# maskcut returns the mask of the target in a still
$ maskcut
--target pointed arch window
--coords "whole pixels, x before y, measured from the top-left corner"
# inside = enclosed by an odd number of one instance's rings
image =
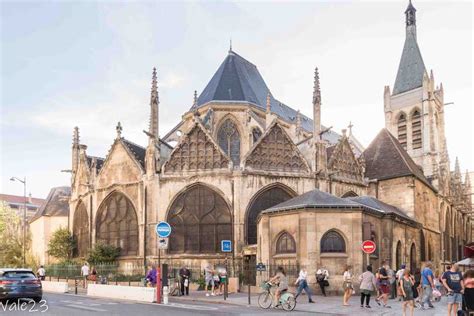
[[[74,251],[74,255],[78,257],[83,257],[87,254],[89,247],[90,238],[89,233],[89,219],[87,211],[84,203],[80,202],[74,214],[73,221],[73,236],[76,242],[76,247]]]
[[[412,145],[413,149],[418,149],[422,147],[422,137],[421,120],[421,116],[419,110],[415,110],[412,115],[411,121],[412,133]]]
[[[127,256],[138,255],[138,224],[136,212],[130,200],[124,195],[122,193],[116,192],[107,198],[97,215],[96,229],[97,233],[97,242],[101,242],[105,244],[120,247],[120,255]]]
[[[285,232],[279,236],[279,237],[276,244],[276,253],[279,254],[287,254],[296,253],[296,244],[294,239],[289,233]]]
[[[406,115],[403,113],[401,113],[398,119],[397,125],[398,135],[398,139],[403,148],[406,149],[407,141],[407,124]]]
[[[240,164],[240,144],[241,140],[239,132],[236,126],[232,120],[228,118],[221,125],[218,131],[217,135],[218,143],[221,148],[231,159],[235,168],[238,168]]]
[[[326,232],[321,239],[321,253],[345,253],[346,251],[346,247],[344,239],[339,233],[333,230]]]

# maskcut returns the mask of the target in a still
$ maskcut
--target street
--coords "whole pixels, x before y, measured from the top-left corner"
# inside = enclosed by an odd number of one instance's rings
[[[44,297],[45,303],[33,304],[35,303],[24,304],[20,311],[18,306],[14,304],[4,305],[0,306],[0,314],[5,312],[9,315],[24,315],[34,313],[53,316],[61,316],[65,315],[69,316],[94,314],[113,315],[125,315],[129,316],[134,315],[193,315],[259,315],[282,314],[284,310],[263,310],[256,307],[246,307],[227,304],[205,303],[178,301],[171,301],[169,305],[159,305],[152,303],[146,303],[96,298],[66,294],[62,294],[44,293]],[[295,315],[302,315],[306,312],[300,312],[295,311]]]

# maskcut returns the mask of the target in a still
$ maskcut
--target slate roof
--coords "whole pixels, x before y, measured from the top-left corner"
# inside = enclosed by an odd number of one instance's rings
[[[213,101],[226,102],[245,102],[250,103],[265,111],[266,109],[266,100],[269,89],[256,66],[235,52],[231,50],[198,98],[197,105],[192,107],[191,109],[202,107],[209,102]],[[270,96],[271,112],[276,114],[283,120],[289,123],[296,124],[297,111],[280,101],[274,98],[270,91]],[[313,132],[313,120],[301,113],[301,125],[304,130],[311,133]],[[336,144],[341,136],[335,132],[330,130],[322,135],[322,138],[332,144]],[[361,147],[356,149],[359,155],[364,148]],[[327,128],[322,127],[323,130]],[[169,132],[165,138],[170,134]]]
[[[407,176],[414,176],[436,191],[436,190],[427,179],[420,168],[415,163],[398,141],[388,130],[384,128],[379,133],[368,147],[363,153],[366,164],[366,169],[365,176],[371,180],[374,179],[381,180]]]
[[[9,204],[19,205],[23,205],[25,201],[25,199],[23,196],[19,196],[6,194],[0,194],[0,201],[4,201]],[[30,206],[40,207],[45,201],[45,199],[31,197],[32,203],[29,202],[29,198],[27,195],[26,199],[26,203],[27,207]]]
[[[417,41],[414,28],[407,28],[406,37],[401,57],[397,75],[394,86],[393,95],[395,95],[421,87],[423,82],[423,77],[426,72],[426,70]]]
[[[364,208],[384,214],[393,214],[409,220],[414,221],[413,219],[406,214],[406,212],[399,208],[389,204],[383,202],[373,197],[369,196],[360,196],[356,197],[348,197],[347,199],[351,200],[364,206]]]
[[[94,156],[86,156],[87,162],[89,166],[89,168],[92,164],[93,157],[94,159],[95,157],[96,161],[97,170],[100,170],[102,167],[105,161],[105,158],[98,157]]]
[[[71,188],[66,186],[61,187],[56,187],[51,189],[45,202],[31,219],[30,223],[34,221],[42,216],[68,216],[69,212],[69,198],[71,194]]]
[[[146,148],[143,147],[128,140],[124,138],[122,138],[123,143],[124,143],[134,156],[143,168],[145,168],[145,160]]]
[[[282,211],[286,210],[308,208],[363,208],[359,203],[354,202],[347,199],[337,197],[331,194],[322,191],[315,189],[272,207],[261,213],[269,213]]]

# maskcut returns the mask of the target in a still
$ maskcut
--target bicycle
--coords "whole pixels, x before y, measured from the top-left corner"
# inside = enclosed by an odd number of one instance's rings
[[[262,309],[267,309],[271,307],[274,300],[274,295],[271,291],[271,289],[274,285],[267,282],[263,282],[260,287],[265,291],[259,294],[258,300],[258,304]],[[294,294],[287,291],[281,294],[278,304],[276,307],[280,305],[284,310],[289,311],[293,311],[296,306],[296,300]]]

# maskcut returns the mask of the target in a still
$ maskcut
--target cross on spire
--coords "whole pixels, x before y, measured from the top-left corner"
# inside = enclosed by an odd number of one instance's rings
[[[350,120],[348,127],[349,131],[349,135],[352,135],[352,127],[354,126]]]

